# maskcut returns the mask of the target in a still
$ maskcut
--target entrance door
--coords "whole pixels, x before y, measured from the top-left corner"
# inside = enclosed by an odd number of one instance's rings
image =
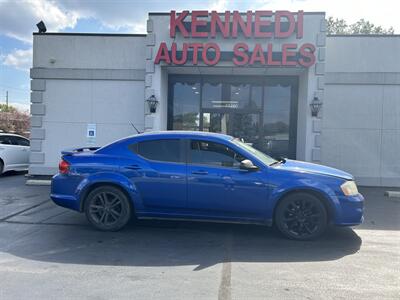
[[[179,130],[196,130],[222,133],[241,138],[263,152],[275,157],[281,157],[296,158],[297,112],[298,88],[298,78],[291,76],[204,76],[170,75],[169,81],[168,129]]]
[[[261,113],[257,111],[250,111],[237,110],[225,111],[223,109],[219,110],[204,110],[202,113],[202,130],[209,132],[214,132],[226,134],[239,138],[243,138],[247,142],[255,142],[258,137],[258,130],[260,122],[261,117]]]

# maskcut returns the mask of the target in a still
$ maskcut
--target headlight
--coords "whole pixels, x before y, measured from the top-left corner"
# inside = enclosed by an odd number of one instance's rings
[[[353,196],[358,194],[358,190],[355,182],[353,181],[347,181],[341,185],[341,189],[346,196]]]

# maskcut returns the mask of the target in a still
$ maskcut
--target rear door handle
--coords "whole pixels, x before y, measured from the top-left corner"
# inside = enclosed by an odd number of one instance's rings
[[[136,170],[140,169],[142,168],[138,165],[130,165],[128,166],[125,167],[129,169]]]
[[[201,175],[206,175],[209,173],[206,171],[200,170],[198,171],[193,171],[192,174]]]

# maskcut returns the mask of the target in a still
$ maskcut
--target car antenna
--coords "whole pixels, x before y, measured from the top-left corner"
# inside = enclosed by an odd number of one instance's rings
[[[138,134],[139,134],[143,133],[141,132],[136,128],[132,122],[130,122],[130,123],[134,129],[135,129]]]

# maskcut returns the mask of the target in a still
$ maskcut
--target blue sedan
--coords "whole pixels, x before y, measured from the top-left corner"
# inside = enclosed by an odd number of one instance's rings
[[[286,159],[276,160],[233,137],[216,133],[167,131],[140,134],[122,139],[101,148],[81,148],[63,151],[58,174],[52,178],[51,198],[58,205],[85,213],[88,221],[98,229],[108,231],[118,230],[125,226],[131,218],[146,219],[169,219],[248,223],[270,225],[274,225],[287,237],[300,240],[314,239],[320,236],[330,224],[348,226],[360,224],[363,219],[363,197],[358,191],[353,177],[346,172],[320,165]]]

